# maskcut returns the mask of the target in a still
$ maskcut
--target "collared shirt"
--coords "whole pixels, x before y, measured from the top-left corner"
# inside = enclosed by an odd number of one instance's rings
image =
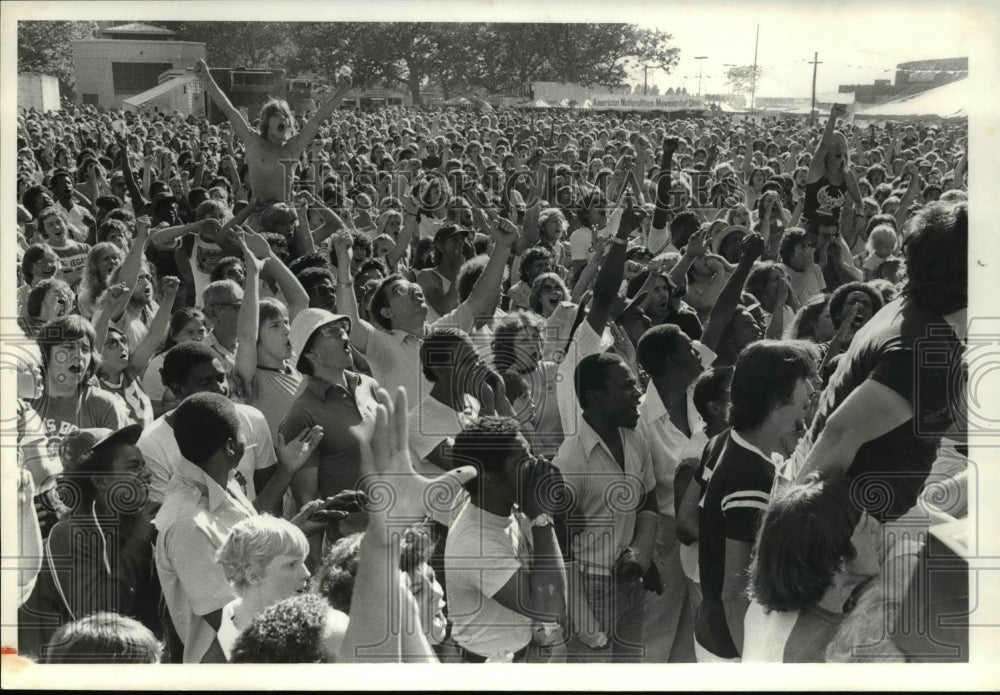
[[[372,375],[381,387],[394,394],[399,386],[403,386],[411,403],[418,403],[431,390],[431,383],[424,376],[420,367],[421,363],[419,352],[422,338],[398,329],[389,331],[381,330],[376,327],[369,335],[366,350],[364,354],[372,370]],[[463,302],[455,309],[431,324],[425,324],[424,335],[431,329],[442,327],[456,327],[470,334],[474,325],[475,314],[467,302]]]
[[[216,632],[203,617],[222,608],[236,596],[222,568],[215,560],[215,556],[233,527],[240,521],[257,513],[235,479],[235,471],[230,472],[226,487],[222,488],[196,465],[182,459],[176,463],[176,473],[167,489],[163,504],[154,521],[158,534],[155,550],[155,560],[165,600],[175,627],[184,644],[184,663],[200,663],[211,646]]]
[[[351,429],[358,426],[369,433],[374,425],[377,403],[376,397],[378,385],[371,377],[347,371],[345,376],[349,389],[337,384],[332,384],[312,376],[307,376],[304,389],[292,404],[278,429],[289,442],[305,429],[317,425],[323,426],[323,436],[311,459],[317,467],[318,489],[321,496],[329,496],[345,490],[356,489],[358,480],[361,476],[360,447]]]
[[[683,452],[691,438],[674,425],[655,385],[650,381],[639,409],[640,417],[638,428],[648,443],[651,455],[656,486],[656,494],[660,513],[674,518],[674,477]],[[693,389],[688,389],[687,394],[687,418],[689,430],[693,436],[705,426],[692,401]]]
[[[574,383],[574,371],[583,357],[605,351],[613,345],[613,340],[607,329],[599,337],[585,318],[573,334],[562,361],[559,366],[556,381],[556,395],[563,434],[569,436],[577,432],[582,421],[582,416]]]
[[[579,431],[564,441],[553,461],[575,494],[575,510],[582,523],[575,528],[570,542],[572,554],[587,573],[609,575],[622,549],[631,543],[634,535],[639,508],[645,494],[653,490],[656,484],[651,457],[646,441],[639,431],[619,428],[624,454],[624,469],[618,465],[604,441],[581,416],[579,420]]]
[[[142,453],[151,476],[149,487],[150,500],[158,501],[163,500],[172,478],[176,475],[180,463],[186,462],[177,444],[173,428],[166,418],[172,411],[157,419],[143,431],[136,445]],[[263,414],[255,408],[241,404],[236,404],[236,410],[240,420],[240,431],[246,445],[244,454],[237,468],[247,483],[245,493],[250,500],[257,498],[253,479],[255,472],[275,465],[277,461],[272,439]]]

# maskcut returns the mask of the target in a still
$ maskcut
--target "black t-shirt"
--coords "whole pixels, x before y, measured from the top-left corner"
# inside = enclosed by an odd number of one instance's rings
[[[849,476],[870,481],[870,485],[853,496],[874,516],[883,521],[898,518],[914,506],[936,457],[941,435],[953,424],[954,395],[964,388],[966,375],[962,355],[963,345],[946,321],[903,297],[886,305],[856,334],[821,396],[816,416],[809,433],[809,440],[815,442],[830,416],[852,391],[870,378],[892,389],[912,405],[915,417],[887,433],[861,446],[847,472]]]
[[[727,538],[753,545],[761,518],[768,505],[775,472],[774,463],[733,440],[730,429],[710,440],[704,451],[697,478],[703,487],[699,518],[699,570],[703,600],[696,617],[695,636],[700,645],[719,657],[734,658],[740,655],[729,631],[722,599],[722,593],[725,575],[725,555]]]
[[[820,218],[833,218],[834,221],[839,220],[840,209],[846,203],[847,183],[833,184],[825,175],[814,183],[807,183],[805,187],[805,196],[802,217],[814,221]]]
[[[437,155],[429,155],[422,159],[421,162],[422,168],[426,170],[430,170],[438,168],[441,165],[442,161],[441,157]]]

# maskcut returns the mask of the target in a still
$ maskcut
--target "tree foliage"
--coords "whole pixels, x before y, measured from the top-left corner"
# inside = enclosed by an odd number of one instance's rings
[[[158,24],[177,32],[177,40],[202,42],[206,44],[206,60],[212,67],[266,68],[274,69],[286,67],[286,63],[295,55],[294,28],[296,24],[279,22],[258,22],[242,21],[220,22],[191,21],[187,22],[163,22]]]
[[[362,87],[383,84],[408,90],[415,103],[420,103],[421,91],[431,85],[440,88],[446,98],[479,89],[495,94],[521,95],[523,85],[536,80],[577,82],[587,84],[623,84],[627,61],[641,61],[669,72],[677,63],[678,49],[670,45],[670,34],[623,24],[346,22],[259,23],[251,22],[173,22],[165,25],[177,32],[180,39],[206,42],[209,65],[284,68],[291,74],[311,73],[332,83],[340,66],[351,65],[355,85]]]
[[[20,20],[17,27],[18,45],[18,73],[36,73],[54,76],[59,79],[61,92],[70,93],[75,83],[72,55],[72,41],[94,37],[97,30],[97,22],[83,21],[30,21]]]
[[[737,94],[750,94],[754,80],[759,81],[763,74],[762,68],[758,65],[755,73],[755,65],[750,65],[736,66],[732,67],[727,71],[726,78],[727,85],[732,93]]]

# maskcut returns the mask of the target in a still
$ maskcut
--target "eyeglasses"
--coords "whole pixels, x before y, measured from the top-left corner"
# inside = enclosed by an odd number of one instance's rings
[[[342,331],[349,334],[349,327],[347,323],[342,321],[337,321],[320,327],[317,331],[321,336],[328,338],[339,338]]]

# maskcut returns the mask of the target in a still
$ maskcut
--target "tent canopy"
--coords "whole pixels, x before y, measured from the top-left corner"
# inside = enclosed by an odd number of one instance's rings
[[[958,118],[967,116],[967,106],[970,97],[968,78],[964,78],[948,84],[865,109],[856,115],[860,118],[926,117],[947,118]]]

